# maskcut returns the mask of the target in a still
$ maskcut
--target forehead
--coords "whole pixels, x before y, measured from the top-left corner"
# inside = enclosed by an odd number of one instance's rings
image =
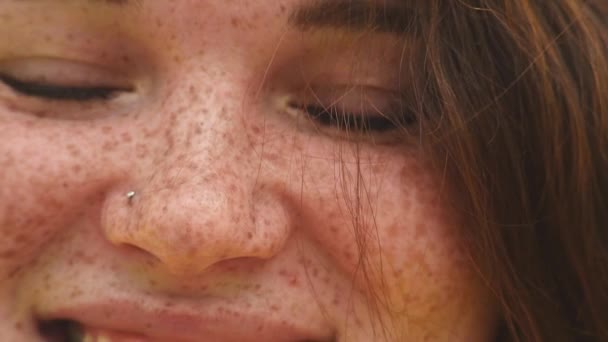
[[[235,0],[224,2],[219,6],[211,1],[202,1],[182,0],[167,2],[161,2],[146,0],[75,0],[58,2],[50,0],[26,0],[21,2],[35,4],[51,3],[55,6],[81,4],[92,7],[102,7],[121,12],[140,12],[145,13],[147,8],[155,7],[167,9],[165,16],[176,12],[176,8],[182,7],[200,9],[199,15],[204,16],[206,7],[221,7],[228,11],[240,13],[245,13],[257,10],[280,8],[281,14],[288,17],[288,24],[303,30],[319,28],[325,28],[342,29],[350,31],[360,31],[372,29],[376,32],[400,34],[412,30],[415,15],[411,13],[411,4],[405,1],[387,0],[284,0],[280,1],[270,0],[257,1]]]

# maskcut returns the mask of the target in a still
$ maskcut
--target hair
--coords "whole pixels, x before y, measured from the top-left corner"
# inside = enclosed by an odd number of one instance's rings
[[[602,0],[428,0],[424,1],[402,0],[410,3],[407,12],[416,22],[410,27],[421,48],[403,64],[415,71],[413,106],[420,117],[421,139],[433,153],[437,165],[447,165],[447,178],[456,191],[459,209],[468,221],[463,233],[475,266],[499,305],[502,322],[495,341],[608,341],[608,176],[608,119],[608,4]]]

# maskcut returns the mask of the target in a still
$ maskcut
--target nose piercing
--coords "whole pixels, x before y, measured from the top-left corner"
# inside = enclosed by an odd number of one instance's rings
[[[129,204],[131,203],[136,194],[136,192],[134,191],[128,191],[130,192],[126,193],[127,201],[128,199]]]

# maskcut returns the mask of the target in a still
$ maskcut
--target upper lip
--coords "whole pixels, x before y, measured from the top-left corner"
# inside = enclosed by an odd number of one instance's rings
[[[83,325],[105,330],[126,332],[143,336],[155,341],[177,341],[184,342],[207,341],[229,342],[280,341],[332,341],[331,334],[327,329],[311,327],[309,323],[298,321],[298,317],[279,317],[258,311],[239,309],[234,305],[225,302],[212,305],[199,310],[189,307],[180,307],[171,304],[161,305],[145,305],[130,299],[112,299],[63,307],[48,313],[42,313],[39,318],[43,320],[71,320]]]

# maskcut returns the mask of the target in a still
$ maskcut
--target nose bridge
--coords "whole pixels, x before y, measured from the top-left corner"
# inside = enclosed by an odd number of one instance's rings
[[[187,87],[186,94],[165,102],[161,110],[167,117],[163,134],[167,147],[161,152],[157,163],[137,178],[139,190],[131,203],[133,207],[124,220],[111,220],[106,233],[110,241],[116,244],[132,245],[154,256],[173,274],[190,274],[200,272],[210,266],[223,260],[246,257],[266,259],[277,253],[285,242],[288,233],[285,214],[277,209],[281,205],[258,186],[263,186],[256,177],[257,157],[242,120],[241,103],[234,94],[221,97],[221,93],[211,94],[202,102],[196,87]],[[261,227],[258,223],[263,215],[263,222],[275,222]]]

